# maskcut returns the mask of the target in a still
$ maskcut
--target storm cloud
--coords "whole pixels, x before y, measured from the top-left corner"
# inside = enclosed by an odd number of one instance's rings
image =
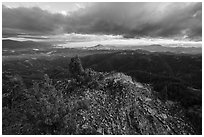
[[[71,32],[79,33],[102,34],[112,34],[116,35],[118,34],[122,35],[127,38],[132,37],[164,37],[190,39],[197,40],[201,40],[202,36],[202,3],[92,3],[83,8],[77,11],[73,12],[66,16],[62,14],[56,13],[52,13],[48,11],[40,9],[39,7],[28,8],[22,7],[15,8],[11,8],[4,6],[2,8],[2,16],[3,34],[13,33],[17,33],[21,32],[23,33],[40,34],[46,34],[73,33]]]
[[[35,33],[49,33],[54,31],[57,29],[59,29],[61,24],[63,23],[64,19],[63,15],[59,14],[52,14],[47,11],[41,9],[37,7],[29,8],[20,7],[18,8],[8,8],[5,6],[3,6],[2,15],[2,19],[3,31],[10,30],[21,30],[26,32]]]

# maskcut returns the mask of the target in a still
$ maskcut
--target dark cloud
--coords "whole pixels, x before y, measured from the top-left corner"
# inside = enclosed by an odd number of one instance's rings
[[[64,16],[60,14],[51,14],[50,12],[43,10],[39,8],[15,8],[11,9],[3,6],[2,18],[3,24],[3,29],[7,28],[12,29],[19,29],[23,31],[33,32],[40,33],[59,33],[68,32],[91,33],[120,34],[129,37],[141,36],[160,37],[172,37],[176,38],[181,37],[188,38],[196,40],[201,40],[202,34],[202,3],[94,3],[89,5],[85,8],[73,13],[69,16]]]
[[[38,33],[49,33],[59,29],[62,24],[64,20],[64,17],[60,14],[52,14],[47,11],[41,9],[37,7],[29,8],[20,7],[18,8],[8,8],[5,6],[3,6],[2,15],[2,21],[3,29],[6,31],[8,28],[11,32],[13,29],[15,33],[17,29],[18,30],[22,30],[23,32]]]

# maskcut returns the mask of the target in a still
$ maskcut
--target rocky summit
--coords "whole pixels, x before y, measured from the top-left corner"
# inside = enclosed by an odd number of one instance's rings
[[[160,134],[165,135],[175,135],[197,134],[193,126],[189,121],[184,108],[180,104],[179,102],[168,101],[162,101],[158,98],[158,94],[149,84],[143,84],[133,80],[131,77],[122,73],[114,72],[99,72],[89,69],[85,69],[81,66],[79,58],[77,57],[72,59],[70,66],[70,72],[73,74],[71,78],[64,80],[51,80],[47,74],[44,79],[45,80],[34,83],[32,88],[27,89],[20,78],[10,82],[10,84],[16,85],[15,90],[11,90],[8,94],[3,95],[3,102],[8,101],[12,102],[8,105],[3,107],[3,134],[76,134],[80,135],[83,134],[126,135],[156,135]]]

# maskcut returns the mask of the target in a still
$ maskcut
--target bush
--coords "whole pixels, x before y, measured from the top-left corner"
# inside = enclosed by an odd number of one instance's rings
[[[69,112],[69,108],[67,104],[66,104],[61,91],[56,91],[56,89],[52,86],[52,82],[51,81],[47,75],[45,75],[45,82],[40,85],[37,83],[34,84],[32,89],[27,90],[23,89],[16,91],[18,93],[13,100],[13,102],[10,109],[8,107],[4,107],[3,120],[3,134],[59,134],[63,128],[63,119],[65,115]],[[11,127],[15,126],[15,128]]]

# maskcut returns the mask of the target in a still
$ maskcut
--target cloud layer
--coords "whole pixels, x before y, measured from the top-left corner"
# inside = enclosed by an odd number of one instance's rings
[[[5,6],[2,7],[2,15],[3,35],[24,33],[33,34],[53,34],[70,33],[74,32],[79,33],[107,34],[119,34],[125,37],[157,37],[180,38],[197,40],[201,40],[202,36],[202,3],[92,3],[83,8],[74,12],[67,16],[57,13],[55,14],[37,7],[29,8],[22,7],[14,8],[9,8]]]

